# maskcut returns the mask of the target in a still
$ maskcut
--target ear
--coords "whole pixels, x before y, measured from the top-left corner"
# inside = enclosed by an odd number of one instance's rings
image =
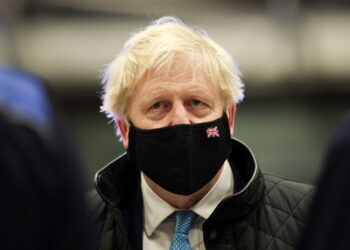
[[[232,105],[228,108],[227,112],[228,120],[230,128],[230,133],[232,137],[234,133],[234,124],[235,120],[236,106],[235,104],[230,104]]]
[[[128,140],[129,126],[122,118],[118,118],[117,121],[116,121],[121,135],[124,147],[126,150],[128,147]]]

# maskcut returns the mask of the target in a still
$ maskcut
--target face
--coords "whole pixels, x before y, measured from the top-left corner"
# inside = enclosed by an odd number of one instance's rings
[[[129,118],[134,126],[143,129],[152,129],[181,124],[193,124],[211,121],[221,117],[225,109],[225,104],[218,89],[210,85],[203,74],[197,74],[193,78],[192,73],[180,68],[175,69],[169,74],[165,74],[160,71],[148,74],[137,86],[129,103]],[[120,120],[118,124],[122,134],[124,146],[128,148],[128,126],[124,121]],[[234,106],[231,106],[229,113],[230,126],[233,127]]]

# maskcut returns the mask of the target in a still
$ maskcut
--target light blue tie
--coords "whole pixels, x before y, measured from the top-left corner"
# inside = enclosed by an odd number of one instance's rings
[[[188,233],[197,215],[193,212],[190,210],[181,210],[174,213],[175,221],[175,232],[174,237],[172,243],[170,247],[170,250],[190,250],[192,249],[189,242],[188,237]]]

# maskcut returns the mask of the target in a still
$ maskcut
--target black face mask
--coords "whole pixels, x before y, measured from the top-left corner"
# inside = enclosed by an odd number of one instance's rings
[[[216,174],[228,157],[231,151],[230,131],[227,117],[225,113],[221,118],[210,122],[195,124],[186,124],[148,130],[138,129],[131,124],[129,134],[129,144],[127,152],[130,161],[134,163],[143,173],[153,181],[165,189],[173,193],[184,195],[188,195],[194,193],[210,181]]]

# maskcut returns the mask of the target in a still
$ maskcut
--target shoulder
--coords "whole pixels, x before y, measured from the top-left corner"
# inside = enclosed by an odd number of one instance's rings
[[[244,249],[254,249],[257,244],[264,249],[296,249],[302,232],[308,217],[309,209],[315,189],[313,186],[297,181],[266,174],[262,174],[261,181],[259,187],[264,186],[261,190],[263,193],[259,198],[259,204],[255,209],[253,213],[240,223],[237,224],[237,232],[244,232],[240,236],[242,244],[248,246]],[[251,229],[248,232],[247,228]]]
[[[282,192],[295,192],[300,194],[304,194],[307,196],[312,196],[313,192],[315,191],[315,187],[309,184],[304,183],[300,181],[291,179],[268,174],[263,174],[265,184],[266,188],[266,191],[269,192],[273,191],[274,189],[279,190]]]
[[[97,241],[101,249],[127,249],[124,247],[128,244],[126,236],[127,234],[125,225],[123,221],[123,217],[120,208],[107,205],[105,201],[101,198],[99,194],[96,190],[91,190],[87,195],[87,199],[89,203],[90,207],[90,215],[94,223],[94,227],[93,231],[97,234]]]
[[[315,187],[311,185],[303,183],[299,181],[286,178],[279,177],[267,174],[264,174],[265,191],[264,200],[264,204],[272,209],[277,210],[282,213],[284,213],[293,216],[297,220],[301,222],[305,221],[307,217],[307,213],[311,204],[315,190]]]

